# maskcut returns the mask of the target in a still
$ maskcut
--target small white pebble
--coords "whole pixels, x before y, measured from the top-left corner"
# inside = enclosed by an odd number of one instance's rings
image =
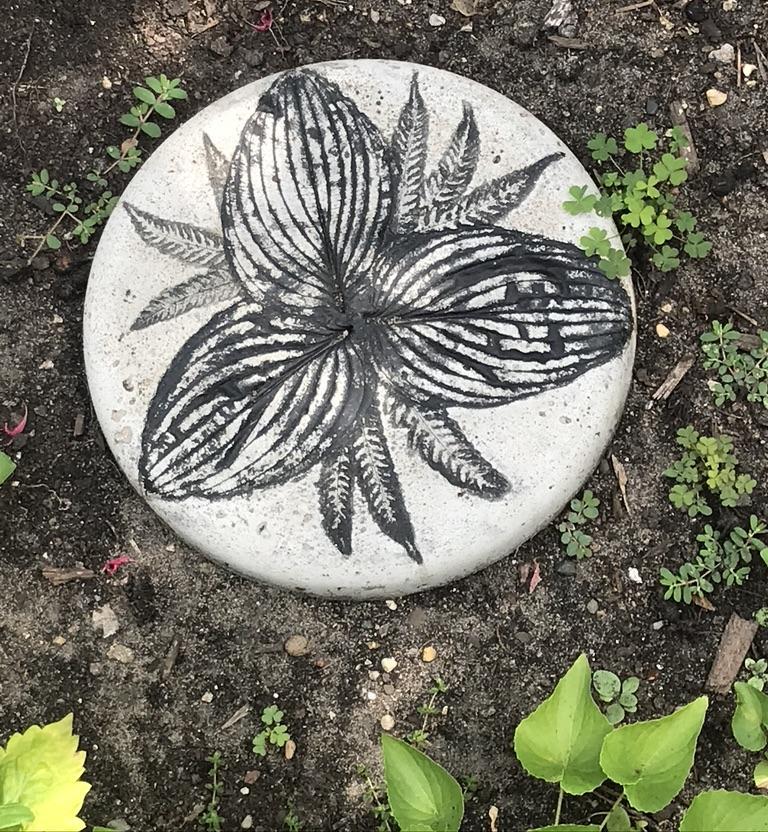
[[[370,701],[375,701],[377,698],[377,694],[373,691],[366,691],[366,698]]]
[[[206,691],[201,697],[201,701],[205,703],[211,703],[213,700],[213,695],[210,691]]]
[[[368,672],[368,676],[370,680],[375,681],[379,679],[381,675],[379,671],[375,670],[371,670],[369,671]]]
[[[664,621],[660,620],[652,623],[652,629],[657,631],[661,629],[664,625]]]
[[[396,602],[395,601],[391,599],[387,599],[385,602],[386,606],[392,611],[397,610],[398,606]]]
[[[240,793],[243,795],[247,795],[250,793],[250,789],[246,786],[245,786],[240,789]]]
[[[394,658],[390,657],[386,657],[381,660],[381,667],[385,673],[391,673],[397,666],[397,662]]]
[[[634,567],[630,567],[628,570],[628,576],[631,581],[638,584],[642,584],[643,580],[639,573],[638,569]]]
[[[382,729],[386,731],[390,731],[394,728],[395,722],[394,717],[390,714],[386,714],[381,717],[380,724]]]
[[[440,15],[434,13],[429,16],[429,22],[430,26],[435,27],[442,27],[446,22],[446,18]]]
[[[245,816],[240,825],[242,829],[246,829],[247,830],[253,828],[253,818],[250,814]]]
[[[373,23],[376,24],[380,22],[380,13],[377,11],[372,9],[370,12],[370,18]]]

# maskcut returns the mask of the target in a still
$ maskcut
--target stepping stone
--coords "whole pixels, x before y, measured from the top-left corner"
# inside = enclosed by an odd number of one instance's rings
[[[635,341],[630,285],[606,278],[574,244],[595,225],[617,236],[611,220],[567,214],[561,206],[573,184],[595,188],[583,167],[554,134],[523,108],[484,86],[438,69],[384,61],[338,61],[270,76],[237,90],[203,110],[169,137],[136,172],[104,231],[92,268],[85,310],[85,361],[95,409],[110,447],[132,484],[166,523],[201,553],[254,579],[315,594],[360,598],[397,596],[452,581],[504,557],[556,516],[595,468],[619,420],[630,379]]]

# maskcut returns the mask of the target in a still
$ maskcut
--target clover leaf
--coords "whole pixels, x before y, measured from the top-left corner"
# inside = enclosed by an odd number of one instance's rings
[[[563,203],[563,207],[570,215],[576,215],[592,211],[597,201],[598,197],[593,194],[587,194],[587,185],[583,186],[570,186],[569,193],[572,199]]]
[[[609,137],[604,133],[601,132],[596,134],[588,141],[587,146],[591,151],[592,158],[597,161],[607,161],[613,155],[618,154],[618,146],[616,141],[613,137]]]
[[[628,128],[624,131],[624,143],[625,147],[629,152],[637,154],[641,153],[645,150],[651,150],[655,148],[658,140],[658,136],[655,132],[650,130],[648,126],[645,122],[641,122],[637,126]]]
[[[586,236],[582,236],[579,242],[579,247],[584,251],[587,256],[599,255],[601,257],[606,257],[611,248],[607,233],[604,229],[592,227]]]
[[[672,186],[676,186],[687,180],[688,176],[686,169],[687,165],[687,161],[670,153],[665,153],[657,163],[653,167],[654,174],[660,182],[669,181]]]
[[[664,245],[661,250],[656,252],[653,257],[653,263],[660,271],[665,272],[671,271],[679,267],[680,263],[679,256],[679,249],[670,246]]]
[[[684,248],[685,252],[692,258],[702,258],[708,255],[712,247],[712,243],[704,238],[704,235],[698,232],[688,234]]]

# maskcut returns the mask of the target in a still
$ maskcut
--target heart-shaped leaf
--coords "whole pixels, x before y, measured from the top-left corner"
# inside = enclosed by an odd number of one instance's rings
[[[680,792],[692,766],[696,744],[708,706],[708,697],[702,696],[668,716],[658,719],[627,725],[616,730],[605,739],[600,757],[600,764],[607,777],[624,787],[627,799],[634,808],[644,812],[656,812],[665,807]]]
[[[680,832],[700,832],[705,829],[709,832],[768,832],[768,797],[747,794],[722,790],[704,792],[696,796],[683,817],[680,826]]]
[[[545,781],[559,783],[566,793],[577,795],[592,791],[606,779],[599,762],[601,746],[605,737],[612,729],[608,721],[598,708],[590,694],[591,676],[588,659],[583,653],[558,683],[553,693],[519,724],[515,732],[514,749],[519,760],[529,774]]]
[[[408,744],[384,734],[381,739],[384,759],[384,771],[388,800],[393,815],[400,828],[412,832],[458,832],[463,816],[464,808],[461,788],[455,779],[444,769],[425,755]]]
[[[766,736],[766,723],[768,719],[768,696],[753,686],[742,682],[738,682],[733,685],[737,703],[731,724],[732,732],[737,742],[747,750],[755,752],[760,751],[765,747],[768,740]]]

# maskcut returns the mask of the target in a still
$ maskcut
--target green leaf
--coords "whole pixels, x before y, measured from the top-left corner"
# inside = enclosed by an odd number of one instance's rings
[[[52,234],[48,234],[45,241],[48,248],[52,250],[56,250],[60,249],[61,245],[60,240],[56,236]]]
[[[176,112],[172,106],[164,102],[158,102],[155,106],[155,112],[162,117],[167,119],[171,119],[176,116]]]
[[[592,212],[598,198],[595,194],[587,194],[587,186],[571,186],[569,189],[569,195],[573,198],[563,203],[563,207],[568,214],[575,215]]]
[[[632,822],[627,812],[621,804],[615,804],[607,816],[605,826],[606,832],[632,832]]]
[[[153,76],[148,76],[150,77],[145,77],[145,83],[154,93],[159,94],[163,92],[163,86],[158,78]]]
[[[628,276],[631,270],[631,262],[621,250],[612,248],[606,257],[601,258],[598,265],[601,270],[609,279],[615,279]]]
[[[4,803],[17,803],[27,807],[34,817],[34,828],[42,830],[83,829],[84,824],[76,817],[91,786],[80,779],[84,770],[85,753],[77,750],[79,738],[72,733],[72,714],[57,722],[41,727],[36,725],[30,726],[24,733],[11,736],[4,750],[0,746],[0,786]]]
[[[606,717],[613,727],[621,723],[624,719],[626,714],[624,708],[621,704],[614,702],[609,705],[606,709]]]
[[[672,186],[676,186],[685,181],[689,177],[686,171],[687,163],[685,159],[677,157],[670,153],[665,153],[658,162],[654,165],[653,170],[655,175],[660,182],[669,181]]]
[[[634,808],[644,812],[656,812],[667,806],[682,788],[692,766],[697,739],[701,730],[708,705],[708,697],[702,696],[668,716],[659,719],[627,725],[617,729],[605,739],[600,757],[600,764],[607,777],[624,787],[628,801]]]
[[[684,248],[685,252],[691,257],[696,258],[702,258],[708,255],[712,247],[712,243],[706,240],[702,233],[696,232],[688,235]]]
[[[679,256],[679,250],[673,246],[664,245],[661,250],[654,253],[653,260],[654,265],[662,272],[669,272],[679,267],[680,263]]]
[[[269,735],[267,731],[263,731],[253,737],[252,744],[253,753],[258,756],[265,757],[267,753],[266,743]]]
[[[604,737],[612,731],[609,722],[597,707],[590,693],[591,675],[587,657],[582,653],[558,683],[553,693],[519,724],[514,734],[514,751],[528,774],[546,781],[559,783],[566,793],[578,795],[594,790],[604,781],[605,777],[599,763],[600,751]]]
[[[34,820],[34,815],[27,806],[19,803],[10,803],[0,806],[0,830],[6,830]]]
[[[402,829],[417,832],[458,832],[464,813],[463,797],[460,785],[448,772],[421,752],[407,744],[388,735],[382,735],[381,741],[384,760],[384,772],[388,801],[395,820]]]
[[[676,217],[675,224],[680,232],[687,233],[694,231],[697,221],[690,212],[680,212]]]
[[[614,672],[603,670],[596,670],[593,674],[593,685],[600,696],[607,702],[611,701],[617,697],[621,691],[621,683],[619,678]]]
[[[0,451],[0,485],[11,477],[16,469],[16,465],[12,459],[4,452]]]
[[[766,723],[768,719],[768,696],[753,686],[743,682],[735,682],[734,687],[737,703],[731,724],[733,736],[741,747],[747,750],[755,752],[760,751],[765,747],[768,740],[766,736]]]
[[[753,774],[754,783],[756,788],[763,790],[768,788],[768,760],[761,760],[755,767]]]
[[[116,159],[120,158],[121,153],[118,147],[113,145],[106,148],[106,152],[111,158]]]
[[[607,161],[610,156],[618,153],[618,146],[616,140],[602,132],[596,134],[588,141],[587,146],[592,152],[592,158],[597,161]]]
[[[641,122],[635,127],[626,128],[624,135],[624,140],[625,148],[630,152],[639,154],[646,150],[650,150],[656,147],[658,138],[657,134],[649,129],[645,122]]]
[[[141,123],[141,131],[152,138],[159,138],[161,134],[161,129],[156,123],[149,121]]]
[[[139,118],[135,114],[131,113],[125,113],[120,118],[120,122],[125,125],[131,127],[138,127],[140,123]]]
[[[602,257],[606,257],[611,249],[606,230],[595,227],[591,227],[587,236],[582,236],[579,242],[579,246],[585,253],[589,257],[595,255]]]
[[[143,87],[138,86],[133,88],[133,94],[138,100],[149,105],[155,104],[157,99],[153,92]]]
[[[703,792],[695,797],[682,819],[679,832],[746,832],[768,832],[768,797],[747,794],[722,790]]]
[[[167,94],[168,98],[180,100],[186,100],[188,97],[186,91],[180,88],[172,88],[167,91],[166,96]]]

